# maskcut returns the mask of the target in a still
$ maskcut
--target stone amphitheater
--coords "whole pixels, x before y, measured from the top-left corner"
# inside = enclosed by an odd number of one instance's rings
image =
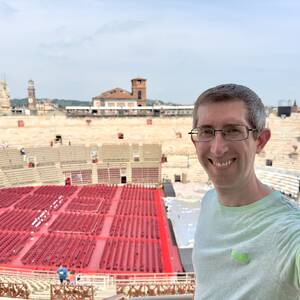
[[[35,174],[35,184],[47,183],[47,176],[60,178],[59,183],[63,183],[62,172],[49,171],[47,167],[47,149],[53,149],[49,153],[49,158],[56,150],[60,153],[64,152],[64,156],[74,156],[73,167],[75,162],[89,164],[92,172],[92,183],[98,183],[92,167],[90,154],[92,150],[97,150],[99,162],[110,161],[110,163],[134,163],[134,152],[140,152],[141,158],[146,151],[144,163],[149,167],[153,166],[151,159],[151,151],[155,152],[152,156],[153,161],[157,160],[161,155],[165,156],[167,161],[161,164],[159,177],[163,179],[175,180],[175,178],[184,182],[208,183],[209,179],[199,164],[188,133],[191,129],[192,117],[172,117],[152,118],[151,123],[148,118],[135,117],[129,118],[68,118],[62,115],[54,115],[50,116],[9,116],[0,118],[0,132],[2,147],[0,154],[0,160],[8,160],[4,153],[18,153],[17,157],[11,156],[9,164],[5,166],[5,162],[0,162],[2,169],[10,169],[11,162],[20,159],[19,150],[23,147],[33,158],[38,150],[43,151],[44,162],[39,170],[46,179],[42,180]],[[257,174],[263,181],[295,199],[299,197],[300,153],[300,113],[293,113],[289,118],[280,118],[272,114],[267,118],[267,126],[272,130],[272,137],[263,152],[257,158],[256,162]],[[22,181],[11,184],[9,176],[1,172],[0,176],[5,183],[1,186],[22,185]],[[18,176],[24,173],[26,177],[33,172],[24,167],[26,163],[25,161]],[[55,143],[50,147],[57,135],[62,137],[62,144]],[[51,158],[54,163],[61,169],[61,163],[60,158]],[[65,164],[61,171],[65,172],[72,169]],[[114,150],[111,145],[120,146],[119,150]],[[13,166],[14,172],[18,174],[18,166]],[[160,149],[150,147],[160,145]],[[115,157],[107,160],[107,156]],[[80,164],[78,168],[86,168]],[[123,139],[119,139],[120,135],[123,135]],[[273,164],[267,167],[266,164]],[[127,151],[128,155],[123,154]]]
[[[97,171],[102,165],[107,164],[127,169],[137,163],[135,159],[137,155],[144,167],[150,169],[159,165],[159,173],[153,177],[149,176],[149,183],[158,179],[178,180],[198,184],[208,184],[209,180],[198,162],[193,145],[188,134],[191,128],[192,121],[191,117],[152,118],[152,122],[147,118],[70,118],[60,115],[52,116],[9,116],[0,118],[0,187],[27,185],[56,184],[64,184],[66,174],[75,170],[90,170],[91,177],[89,184],[100,183],[101,179]],[[274,115],[270,115],[267,120],[267,126],[272,130],[272,137],[263,152],[256,159],[256,171],[261,180],[299,202],[300,158],[300,114],[293,113],[289,118],[280,118]],[[55,274],[26,273],[7,270],[0,270],[0,282],[20,284],[25,282],[30,292],[30,299],[49,299],[49,289],[51,284],[56,283]],[[109,276],[94,275],[83,277],[82,283],[95,286],[95,299],[102,299],[107,296],[115,294],[117,289],[117,283]],[[31,156],[36,164],[33,168],[28,168],[28,160]],[[94,150],[98,153],[96,164],[91,155]],[[135,182],[131,172],[127,182]],[[20,149],[25,149],[27,159],[20,153]],[[58,135],[62,138],[62,143],[56,141]],[[162,155],[166,161],[160,164]],[[122,134],[124,139],[119,139]]]

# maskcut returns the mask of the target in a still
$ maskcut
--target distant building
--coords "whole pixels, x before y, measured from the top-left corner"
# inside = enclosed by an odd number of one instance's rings
[[[37,101],[36,106],[37,111],[38,109],[38,114],[45,114],[59,110],[58,109],[58,105],[52,102],[48,99],[43,99],[45,100]]]
[[[143,117],[181,117],[191,117],[193,110],[193,106],[181,106],[165,105],[161,104],[148,106],[146,105],[147,95],[146,79],[142,78],[135,78],[131,80],[131,92],[125,90],[120,88],[115,88],[111,90],[104,92],[98,96],[92,98],[92,106],[66,106],[66,112],[68,117]]]
[[[36,105],[37,103],[35,93],[34,81],[33,80],[29,80],[28,83],[28,109],[31,111],[36,111]]]
[[[97,107],[124,108],[130,108],[134,107],[145,106],[147,98],[146,87],[146,79],[142,78],[136,78],[131,80],[131,93],[123,89],[117,87],[117,88],[112,89],[92,98],[92,106],[97,108]]]
[[[292,112],[292,107],[293,105],[291,100],[280,100],[278,105],[277,116],[280,117],[290,117]]]
[[[6,81],[2,80],[0,82],[0,115],[6,115],[10,114],[11,108],[10,97],[9,92]]]

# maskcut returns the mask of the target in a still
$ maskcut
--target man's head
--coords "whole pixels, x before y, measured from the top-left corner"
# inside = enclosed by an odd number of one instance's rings
[[[215,87],[208,90],[201,94],[195,103],[193,123],[194,130],[191,133],[192,139],[196,149],[199,161],[216,187],[233,189],[234,188],[238,189],[242,186],[254,186],[255,178],[254,165],[255,155],[260,153],[270,137],[270,131],[265,128],[265,110],[261,100],[253,91],[246,87],[233,84],[228,84]]]
[[[264,106],[261,100],[256,93],[247,87],[241,85],[233,84],[223,84],[209,89],[204,92],[200,95],[195,103],[194,107],[193,116],[193,128],[197,127],[198,121],[198,109],[200,105],[221,102],[240,101],[244,103],[247,109],[248,113],[248,121],[252,128],[256,128],[258,133],[265,127],[266,115]]]

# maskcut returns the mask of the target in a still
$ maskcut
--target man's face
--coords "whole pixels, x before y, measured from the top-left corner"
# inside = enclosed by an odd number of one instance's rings
[[[225,140],[220,132],[216,132],[214,139],[211,141],[194,143],[197,153],[199,161],[212,181],[216,188],[237,188],[241,187],[245,184],[250,184],[254,182],[255,175],[254,172],[254,164],[255,154],[260,152],[268,139],[262,141],[259,136],[255,141],[250,131],[248,139],[240,141],[229,141]],[[215,129],[220,129],[229,124],[244,125],[251,129],[251,127],[247,120],[247,110],[243,102],[237,101],[232,101],[228,102],[223,102],[200,105],[198,109],[198,120],[197,127],[206,126],[212,127]]]

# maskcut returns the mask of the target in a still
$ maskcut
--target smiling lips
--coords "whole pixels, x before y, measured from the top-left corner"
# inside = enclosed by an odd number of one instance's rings
[[[236,159],[234,158],[232,159],[230,159],[226,161],[217,161],[210,159],[209,160],[211,163],[212,164],[217,168],[225,168],[231,165]]]

